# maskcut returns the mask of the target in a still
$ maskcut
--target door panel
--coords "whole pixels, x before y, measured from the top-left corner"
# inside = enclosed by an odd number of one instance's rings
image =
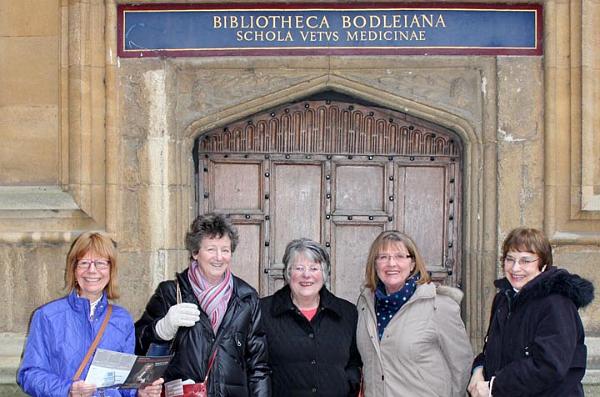
[[[385,211],[384,202],[386,184],[385,181],[385,168],[381,165],[370,165],[368,166],[357,164],[344,163],[335,165],[335,213],[345,213],[378,211],[382,213]]]
[[[399,167],[400,182],[397,196],[403,196],[404,210],[403,208],[404,231],[413,238],[422,255],[429,270],[439,272],[443,270],[443,262],[445,251],[444,243],[445,239],[445,167]]]
[[[269,273],[272,279],[269,283],[269,293],[273,293],[283,285],[283,266],[282,259],[286,246],[291,240],[304,237],[317,241],[321,241],[321,228],[322,168],[320,164],[302,164],[274,163],[271,169],[273,169],[271,211],[273,215],[271,225],[271,234],[273,242],[270,247]]]
[[[256,248],[261,246],[261,238],[262,232],[260,223],[251,224],[243,223],[237,223],[236,226],[238,230],[240,238],[238,246],[233,256],[231,268],[233,274],[241,278],[259,291],[260,291],[260,281],[262,274],[260,267],[260,255],[261,251]]]
[[[229,211],[237,209],[250,209],[259,210],[261,206],[260,195],[261,186],[260,181],[260,176],[261,172],[260,163],[245,163],[222,162],[218,163],[213,163],[213,176],[210,180],[214,194],[214,210]]]
[[[384,223],[375,224],[365,223],[340,222],[333,225],[336,244],[331,254],[332,270],[331,286],[337,295],[353,303],[356,303],[360,289],[364,282],[365,266],[370,245],[377,235],[383,231],[385,226]]]
[[[301,237],[305,237],[321,241],[321,202],[322,194],[321,185],[322,173],[320,165],[308,164],[293,165],[289,164],[275,164],[273,170],[274,180],[272,210],[274,217],[272,224],[272,235],[277,236],[273,252],[275,260],[280,261],[284,253],[285,247],[289,241]]]

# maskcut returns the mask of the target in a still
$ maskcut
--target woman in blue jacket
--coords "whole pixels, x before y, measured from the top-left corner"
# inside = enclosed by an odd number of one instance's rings
[[[18,383],[25,393],[32,396],[88,397],[97,394],[96,386],[80,379],[85,379],[91,360],[87,364],[78,380],[73,378],[100,328],[107,313],[109,304],[108,299],[118,298],[116,277],[117,269],[116,250],[111,239],[102,234],[94,232],[88,232],[81,235],[73,243],[66,259],[66,285],[70,292],[67,296],[46,304],[36,310],[33,315],[21,365],[18,371],[17,378]],[[127,353],[134,353],[135,336],[132,318],[125,309],[113,304],[112,313],[98,346],[98,348]],[[138,396],[160,396],[162,379],[152,385],[139,390]],[[122,390],[110,389],[104,391],[104,396],[135,395],[135,390]]]

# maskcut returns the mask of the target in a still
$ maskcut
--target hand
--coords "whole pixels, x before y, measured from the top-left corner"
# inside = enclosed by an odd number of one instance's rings
[[[164,317],[156,323],[155,329],[158,336],[164,340],[170,340],[174,338],[180,326],[187,327],[191,327],[199,320],[200,312],[198,309],[197,305],[190,303],[180,303],[170,307],[165,317]]]
[[[488,397],[490,394],[489,386],[489,382],[485,381],[480,381],[475,384],[475,386],[472,391],[470,391],[472,397]]]
[[[73,383],[70,388],[69,397],[91,397],[96,390],[96,385],[87,383],[81,380]]]
[[[161,395],[162,387],[164,380],[165,379],[161,378],[152,383],[152,384],[147,385],[139,389],[137,395],[140,397],[158,397]]]
[[[477,383],[485,380],[483,374],[483,367],[477,367],[473,372],[473,373],[470,379],[467,389],[470,395],[474,397],[475,396],[477,396],[476,392],[477,388]]]

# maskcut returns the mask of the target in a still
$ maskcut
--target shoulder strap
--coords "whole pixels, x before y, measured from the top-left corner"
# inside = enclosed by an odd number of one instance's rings
[[[212,352],[211,356],[209,360],[207,369],[204,381],[204,384],[208,379],[209,375],[215,360],[220,340],[225,331],[221,331],[223,332],[218,333],[217,337],[213,343]]]
[[[110,318],[112,313],[112,309],[113,309],[110,303],[107,308],[107,312],[102,324],[93,342],[89,348],[77,371],[71,380],[75,381],[79,380],[80,376],[100,341],[103,334]]]
[[[220,326],[219,330],[221,330],[221,332],[217,332],[217,335],[213,344],[211,356],[209,360],[207,369],[204,381],[204,383],[207,381],[214,363],[219,345],[219,343],[222,337],[225,332],[223,329],[222,331]]]

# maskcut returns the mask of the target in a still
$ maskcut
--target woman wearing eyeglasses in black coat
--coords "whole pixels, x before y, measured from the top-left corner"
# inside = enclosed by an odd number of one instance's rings
[[[553,266],[551,245],[542,232],[535,229],[519,228],[510,232],[504,241],[502,258],[505,277],[496,281],[495,285],[499,290],[493,302],[491,319],[483,351],[474,360],[472,376],[468,388],[472,397],[530,396],[559,397],[584,396],[581,380],[585,374],[587,353],[584,341],[584,331],[578,310],[591,302],[593,298],[593,286],[589,281]]]
[[[297,239],[288,244],[283,259],[285,267],[284,273],[288,284],[274,294],[261,300],[262,318],[267,335],[270,361],[272,372],[273,397],[298,397],[302,396],[329,397],[340,397],[357,396],[359,390],[361,360],[357,349],[355,335],[357,320],[356,307],[351,303],[333,295],[325,286],[330,270],[329,256],[324,248],[316,242],[308,239]]]

